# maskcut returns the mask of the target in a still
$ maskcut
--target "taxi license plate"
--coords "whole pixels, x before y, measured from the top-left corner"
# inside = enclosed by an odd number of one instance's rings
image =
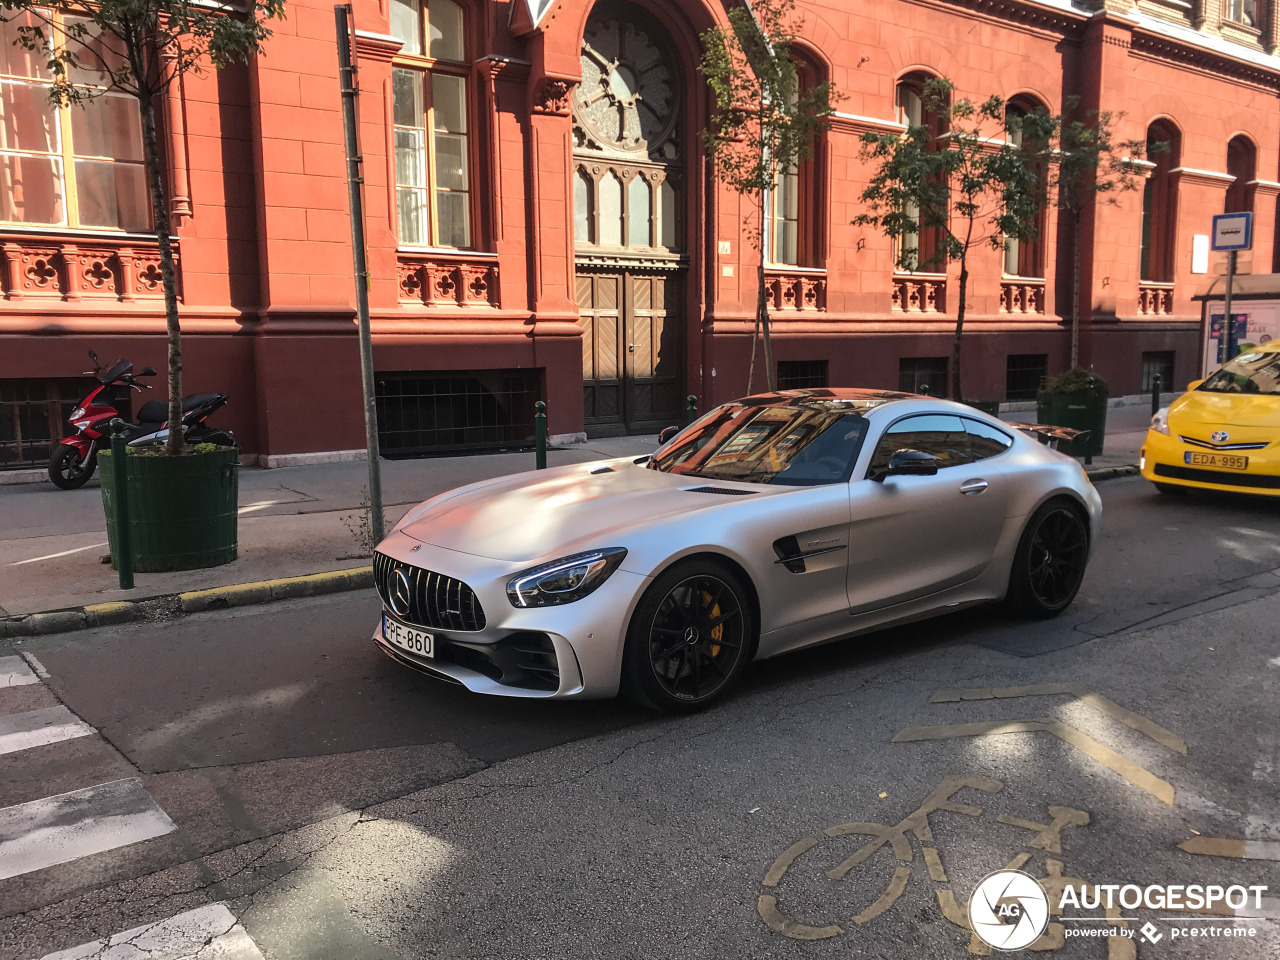
[[[382,628],[383,636],[388,642],[408,652],[427,657],[434,657],[434,634],[405,623],[384,612]]]
[[[1249,458],[1245,456],[1211,453],[1188,452],[1184,454],[1184,462],[1190,466],[1200,466],[1242,471],[1247,470]]]

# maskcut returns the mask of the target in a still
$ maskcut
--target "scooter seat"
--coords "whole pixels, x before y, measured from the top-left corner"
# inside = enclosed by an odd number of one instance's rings
[[[143,423],[162,424],[168,420],[168,407],[167,402],[158,400],[150,400],[141,406],[137,415],[138,422]],[[216,393],[203,393],[188,396],[183,399],[182,404],[183,414],[187,413],[223,395]]]

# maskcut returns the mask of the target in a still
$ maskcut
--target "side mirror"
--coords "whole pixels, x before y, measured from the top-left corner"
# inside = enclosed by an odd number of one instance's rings
[[[1186,389],[1189,391],[1194,390],[1204,382],[1203,378],[1189,382]]]
[[[936,475],[938,468],[938,460],[930,454],[912,449],[900,449],[891,456],[888,466],[870,478],[879,483],[890,476],[929,476]]]
[[[156,376],[156,371],[152,368],[148,366],[142,369],[139,374],[141,376]]]
[[[666,427],[661,430],[658,436],[658,442],[659,446],[663,446],[683,430],[680,426],[672,425]]]

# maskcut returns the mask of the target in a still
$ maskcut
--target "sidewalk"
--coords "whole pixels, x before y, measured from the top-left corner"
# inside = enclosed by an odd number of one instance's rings
[[[244,468],[240,477],[239,559],[230,564],[204,570],[136,574],[134,590],[120,591],[115,570],[100,560],[107,550],[104,518],[97,478],[78,491],[60,491],[47,484],[0,485],[0,617],[119,601],[131,601],[175,593],[359,567],[370,562],[350,528],[357,522],[368,473],[364,461],[268,469]],[[388,528],[410,507],[429,497],[464,484],[534,468],[533,452],[512,453],[417,460],[382,461],[382,473]],[[1135,464],[1150,414],[1149,406],[1130,405],[1110,409],[1105,453],[1093,460],[1090,471]],[[548,453],[550,467],[650,452],[656,449],[656,436],[602,439]],[[1033,420],[1035,413],[1008,413],[1007,420]]]

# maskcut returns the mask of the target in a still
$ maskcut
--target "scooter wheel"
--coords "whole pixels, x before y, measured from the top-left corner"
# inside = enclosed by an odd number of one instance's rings
[[[96,449],[91,448],[83,459],[75,448],[61,444],[51,458],[48,470],[50,480],[61,489],[68,490],[82,487],[92,476],[96,469]]]

